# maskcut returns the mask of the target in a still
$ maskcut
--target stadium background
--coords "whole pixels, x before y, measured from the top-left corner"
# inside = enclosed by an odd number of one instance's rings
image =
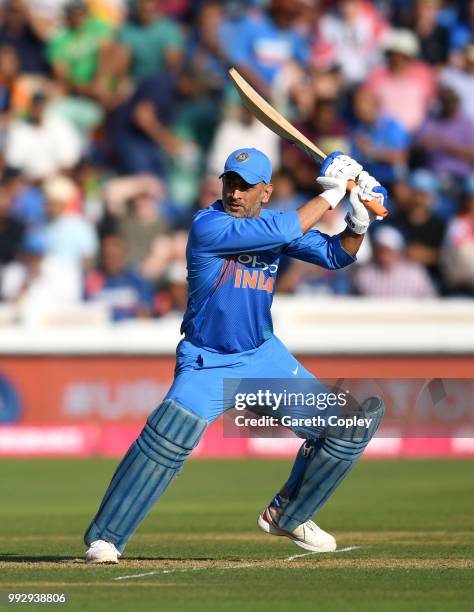
[[[0,2],[0,456],[117,456],[123,452],[172,380],[173,357],[186,297],[184,247],[192,213],[219,197],[219,172],[229,151],[242,146],[259,146],[271,157],[275,169],[273,206],[283,210],[294,208],[316,193],[316,167],[244,112],[225,77],[228,66],[236,65],[256,87],[323,149],[350,151],[390,189],[390,218],[374,230],[355,267],[335,274],[296,262],[283,262],[275,306],[275,330],[311,370],[322,377],[405,379],[469,379],[474,369],[474,113],[471,94],[474,88],[473,2],[317,0],[230,1],[226,2],[93,0],[89,1],[13,0]],[[468,411],[459,427],[436,439],[384,437],[369,445],[368,456],[473,456],[472,416]],[[225,440],[219,423],[210,430],[195,456],[291,456],[294,440]],[[320,228],[333,234],[343,226],[341,206],[323,220]]]

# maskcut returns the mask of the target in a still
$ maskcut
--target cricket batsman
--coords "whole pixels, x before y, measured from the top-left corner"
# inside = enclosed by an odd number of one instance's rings
[[[117,563],[133,533],[179,472],[185,460],[199,441],[209,424],[224,412],[223,380],[230,378],[316,379],[290,353],[274,334],[270,312],[280,256],[285,255],[329,269],[338,269],[352,264],[369,226],[376,216],[363,205],[364,200],[376,199],[383,205],[387,198],[387,191],[353,159],[339,152],[328,155],[317,181],[324,191],[295,211],[277,212],[265,208],[273,194],[271,162],[266,155],[257,149],[245,148],[230,153],[222,174],[222,199],[196,214],[191,225],[187,248],[189,298],[181,329],[184,336],[177,348],[174,381],[163,402],[150,414],[142,431],[118,466],[97,513],[85,533],[86,563]],[[377,429],[383,415],[383,401],[379,398],[370,398],[357,409],[372,424],[363,431],[338,433],[337,428],[323,438],[318,432],[307,431],[288,480],[258,518],[258,525],[268,534],[287,537],[304,549],[315,552],[328,552],[336,549],[336,539],[310,520],[331,495],[361,455]],[[312,228],[329,209],[333,209],[344,199],[348,180],[357,180],[358,186],[351,191],[345,229],[338,235],[328,236]]]

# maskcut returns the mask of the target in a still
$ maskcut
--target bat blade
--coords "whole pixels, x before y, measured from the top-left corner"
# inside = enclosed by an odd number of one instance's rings
[[[255,90],[239,73],[234,67],[229,70],[229,77],[240,96],[243,103],[256,118],[268,128],[283,139],[297,147],[318,163],[322,164],[327,157],[325,153],[323,152],[284,117]],[[371,201],[364,201],[365,206],[377,215],[383,218],[389,213],[376,199]],[[353,180],[348,183],[349,191],[357,185]]]
[[[328,157],[273,107],[243,78],[235,68],[229,69],[229,76],[240,96],[244,104],[263,124],[280,137],[299,148],[320,164]]]

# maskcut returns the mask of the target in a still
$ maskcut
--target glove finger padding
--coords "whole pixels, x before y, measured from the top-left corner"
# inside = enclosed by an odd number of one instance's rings
[[[365,171],[363,171],[358,175],[357,183],[360,190],[359,196],[362,201],[366,201],[375,200],[379,201],[382,206],[386,206],[388,199],[388,194],[386,189],[373,177]]]
[[[337,178],[343,178],[346,180],[355,180],[362,170],[362,166],[350,157],[339,152],[334,152],[325,161],[321,169],[321,173],[323,176]]]

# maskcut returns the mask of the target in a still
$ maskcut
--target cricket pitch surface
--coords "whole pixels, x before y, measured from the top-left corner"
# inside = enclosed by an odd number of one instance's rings
[[[338,550],[333,553],[311,554],[287,540],[262,533],[255,524],[259,513],[286,478],[291,462],[279,460],[190,461],[131,541],[118,566],[87,566],[83,561],[82,534],[97,507],[117,462],[97,459],[92,460],[2,460],[2,478],[0,482],[0,590],[3,594],[0,610],[13,607],[5,603],[5,593],[66,593],[68,600],[65,604],[28,604],[26,608],[104,611],[138,611],[155,609],[169,611],[314,611],[333,612],[471,611],[474,594],[474,494],[472,461],[361,461],[315,519],[321,527],[337,536]]]

